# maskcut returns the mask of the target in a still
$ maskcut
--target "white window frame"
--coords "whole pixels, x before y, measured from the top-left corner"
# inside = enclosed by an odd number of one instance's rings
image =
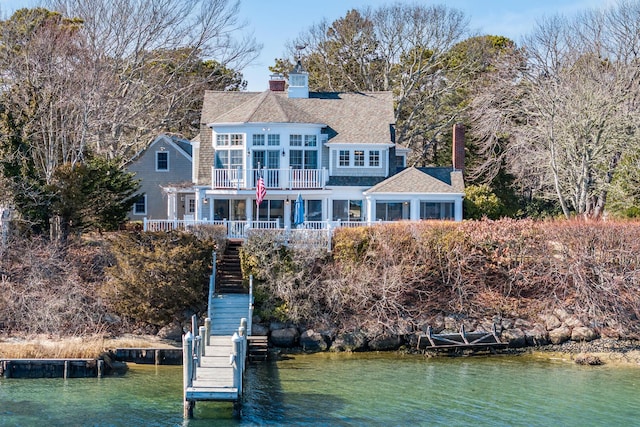
[[[137,202],[135,199],[132,207],[132,211],[133,215],[140,215],[142,216],[147,214],[147,196],[148,195],[144,194],[140,197],[142,197],[144,201],[144,208],[143,212],[140,212],[136,210]]]
[[[280,134],[267,134],[267,146],[280,146]]]
[[[381,159],[381,151],[379,150],[369,150],[368,155],[368,166],[373,168],[377,168],[381,167],[382,164]],[[372,164],[372,156],[375,154],[373,153],[377,153],[377,164]]]
[[[338,152],[337,166],[340,168],[347,168],[351,166],[351,150],[345,149],[339,149]],[[343,164],[343,153],[346,154],[346,160],[347,160],[346,164]]]
[[[357,149],[353,151],[353,166],[358,168],[367,166],[366,157],[366,151],[364,150],[359,150]]]
[[[252,145],[262,147],[266,145],[266,141],[265,136],[264,134],[253,134]]]
[[[158,172],[168,172],[170,169],[170,159],[169,152],[167,151],[156,151],[155,154],[155,171]],[[165,154],[166,156],[166,168],[159,168],[159,158],[161,154]]]

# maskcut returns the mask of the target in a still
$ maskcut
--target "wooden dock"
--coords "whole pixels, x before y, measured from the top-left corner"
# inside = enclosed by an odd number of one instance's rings
[[[463,324],[459,333],[441,334],[433,334],[431,326],[427,327],[427,334],[419,336],[418,341],[417,348],[421,350],[449,351],[466,350],[488,350],[504,348],[509,344],[501,342],[497,335],[495,325],[492,326],[492,331],[488,332],[483,331],[467,333]]]
[[[184,390],[185,417],[192,417],[196,401],[225,401],[234,403],[234,410],[239,411],[243,388],[243,375],[246,363],[248,346],[247,336],[250,332],[250,323],[253,307],[253,299],[251,291],[249,294],[212,294],[209,300],[209,310],[210,318],[205,319],[205,325],[197,328],[195,318],[192,322],[192,332],[186,334],[183,340]]]

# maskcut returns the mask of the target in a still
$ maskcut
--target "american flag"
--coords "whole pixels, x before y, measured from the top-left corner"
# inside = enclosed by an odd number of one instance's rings
[[[259,176],[256,186],[256,201],[257,205],[260,205],[266,195],[266,190],[264,180],[262,176]]]

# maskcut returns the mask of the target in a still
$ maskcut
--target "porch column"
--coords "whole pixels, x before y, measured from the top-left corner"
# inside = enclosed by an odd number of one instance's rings
[[[167,219],[172,220],[176,220],[177,218],[177,193],[174,191],[168,191],[167,194]]]
[[[455,199],[454,204],[454,220],[457,221],[462,221],[463,217],[463,199],[464,198],[460,197]]]
[[[202,218],[201,208],[202,198],[201,189],[196,189],[195,194],[195,209],[194,216],[195,220],[201,220]]]
[[[245,206],[245,214],[248,222],[249,221],[254,221],[253,214],[254,207],[255,201],[251,198],[250,197],[246,199]],[[256,211],[256,221],[257,219],[257,215],[258,213],[256,209]]]
[[[412,198],[410,201],[410,216],[409,220],[416,221],[420,219],[420,200],[416,198]]]
[[[366,207],[366,221],[370,223],[375,221],[375,210],[376,200],[373,198],[368,197],[365,199]]]
[[[285,200],[284,207],[284,216],[283,220],[284,224],[283,225],[285,229],[291,229],[291,213],[292,205],[296,202],[292,200]]]

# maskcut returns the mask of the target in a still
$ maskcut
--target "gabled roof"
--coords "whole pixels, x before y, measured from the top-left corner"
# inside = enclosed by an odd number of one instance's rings
[[[125,163],[128,164],[134,162],[155,145],[160,142],[163,142],[171,145],[179,152],[184,156],[190,160],[192,160],[193,152],[192,154],[193,148],[191,142],[178,136],[174,135],[160,134],[145,148],[139,151],[129,160]]]
[[[391,142],[391,126],[395,123],[392,92],[344,93],[324,92],[310,93],[308,98],[288,98],[287,92],[232,92],[206,91],[203,104],[201,122],[208,125],[223,124],[274,123],[301,123],[320,124],[326,127],[330,143],[374,143],[387,144]]]
[[[462,172],[448,167],[434,167],[420,168],[410,167],[381,182],[365,192],[365,194],[382,193],[455,193],[464,193],[464,186],[462,178]]]

